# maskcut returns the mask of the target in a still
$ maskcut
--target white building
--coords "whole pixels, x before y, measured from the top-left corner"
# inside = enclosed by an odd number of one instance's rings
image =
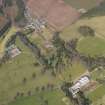
[[[72,93],[73,97],[76,97],[76,93],[78,93],[81,88],[87,85],[90,81],[89,77],[87,76],[83,76],[85,77],[80,78],[73,86],[69,88],[69,91]]]
[[[14,44],[12,45],[6,49],[6,50],[11,58],[13,58],[19,55],[21,52]]]

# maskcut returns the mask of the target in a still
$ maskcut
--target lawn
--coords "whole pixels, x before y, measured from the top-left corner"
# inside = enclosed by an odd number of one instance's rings
[[[91,74],[91,76],[93,80],[99,79],[103,79],[105,76],[105,70],[103,69],[101,70],[94,70]]]
[[[97,36],[104,38],[105,38],[105,30],[104,32],[105,28],[104,29],[105,25],[104,23],[105,19],[105,16],[96,16],[98,17],[94,17],[88,18],[89,17],[79,19],[77,22],[71,25],[69,25],[69,26],[64,28],[64,30],[62,30],[61,35],[61,37],[67,41],[74,38],[78,38],[81,39],[82,35],[78,32],[78,28],[81,26],[90,26],[93,30],[94,28],[94,30],[97,34]],[[91,13],[94,14],[94,13],[95,12]]]
[[[94,102],[93,105],[105,105],[105,95],[101,98],[103,99],[100,99]]]
[[[96,0],[77,0],[79,1],[75,0],[63,0],[68,4],[69,4],[73,7],[77,9],[79,9],[83,8],[87,9],[87,10],[92,8],[96,6],[98,1]]]
[[[71,39],[77,38],[81,38],[81,34],[78,32],[78,28],[79,26],[75,24],[74,25],[66,27],[61,33],[60,35],[62,39],[66,40],[64,41],[69,41]]]
[[[85,66],[80,62],[78,61],[74,61],[76,62],[73,62],[72,66],[66,68],[64,72],[61,73],[63,74],[61,74],[64,80],[69,81],[70,81],[70,79],[74,80],[77,79],[83,74],[87,71]]]
[[[55,90],[51,91],[45,91],[40,93],[36,93],[36,94],[32,96],[24,97],[20,98],[13,102],[8,105],[45,105],[44,102],[46,100],[48,100],[48,105],[65,105],[65,103],[61,100],[65,97],[63,93],[61,93],[63,92],[58,90]]]
[[[102,98],[105,94],[105,85],[102,85],[98,87],[97,88],[88,94],[88,96],[90,99],[91,101],[92,99],[92,102],[98,101],[97,100]]]
[[[0,105],[3,102],[7,102],[11,100],[16,94],[19,90],[21,92],[28,93],[26,92],[30,90],[33,91],[37,86],[42,87],[40,86],[45,86],[49,83],[54,84],[58,84],[56,83],[60,82],[58,78],[54,78],[50,73],[47,73],[43,75],[41,72],[41,68],[42,69],[40,66],[36,67],[32,64],[36,62],[36,60],[31,51],[25,46],[24,46],[22,42],[17,38],[16,45],[22,50],[22,54],[21,54],[15,58],[10,60],[10,61],[0,67]],[[24,77],[25,79],[26,77],[27,81],[25,85],[24,85],[22,81]],[[32,74],[35,73],[36,73],[36,78],[34,79],[32,78]],[[1,95],[2,94],[4,95]]]
[[[3,64],[0,68],[0,104],[4,104],[9,102],[13,100],[17,93],[17,92],[21,92],[25,94],[26,95],[28,91],[34,92],[35,88],[38,87],[47,86],[48,83],[52,84],[56,86],[57,84],[57,86],[62,83],[62,81],[59,77],[59,73],[56,77],[53,77],[49,71],[44,74],[41,73],[41,69],[43,69],[39,66],[34,66],[33,62],[34,63],[37,62],[37,61],[30,50],[17,38],[16,41],[16,45],[21,49],[22,53],[16,57],[5,64]],[[67,68],[66,70],[62,72],[63,80],[64,78],[69,81],[69,74],[72,74],[72,78],[74,79],[81,75],[81,74],[85,72],[85,68],[81,63],[77,62],[76,64],[75,62],[71,68]],[[36,76],[33,80],[32,76],[34,72],[36,75]],[[26,78],[26,82],[24,85],[23,80],[25,78]]]
[[[78,44],[77,48],[79,52],[87,55],[93,56],[100,55],[98,56],[102,55],[100,56],[105,55],[105,40],[97,37],[88,37],[81,39],[78,43]]]

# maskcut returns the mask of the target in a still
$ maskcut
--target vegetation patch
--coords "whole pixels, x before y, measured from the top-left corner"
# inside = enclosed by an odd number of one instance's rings
[[[87,55],[94,56],[100,56],[101,54],[101,56],[104,55],[105,55],[105,45],[104,47],[105,43],[105,40],[97,37],[88,37],[81,39],[78,43],[78,44],[77,48],[79,52]]]
[[[77,79],[79,77],[86,72],[86,67],[80,62],[76,61],[74,62],[73,62],[72,66],[67,67],[64,71],[63,73],[62,71],[62,76],[64,80],[69,81]]]
[[[94,102],[101,98],[105,95],[105,85],[102,85],[96,88],[96,89],[88,94],[88,97]]]
[[[65,97],[62,91],[57,90],[53,91],[55,90],[51,91],[47,91],[39,93],[35,93],[35,95],[29,97],[25,97],[21,98],[21,97],[17,99],[17,100],[12,103],[8,104],[11,105],[65,105],[65,103],[61,100]]]

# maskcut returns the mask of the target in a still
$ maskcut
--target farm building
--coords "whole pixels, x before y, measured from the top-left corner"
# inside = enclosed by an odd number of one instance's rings
[[[20,49],[19,49],[14,45],[12,45],[5,50],[7,51],[9,56],[11,57],[9,58],[13,58],[19,55],[20,55],[21,52]]]
[[[81,77],[73,86],[69,88],[69,91],[72,93],[73,97],[76,97],[76,93],[78,93],[82,87],[86,86],[90,81],[89,77],[87,76],[83,76],[85,77]]]
[[[74,8],[73,8],[70,6],[66,4],[65,3],[63,0],[28,0],[27,3],[27,7],[29,8],[30,12],[31,13],[33,17],[43,17],[47,23],[58,30],[60,30],[64,28],[64,27],[70,25],[68,24],[72,24],[75,21],[80,17],[80,13]]]

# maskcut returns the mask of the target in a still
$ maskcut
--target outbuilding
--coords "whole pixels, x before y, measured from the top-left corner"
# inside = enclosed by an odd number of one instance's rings
[[[76,97],[76,95],[80,90],[81,88],[87,85],[90,81],[89,77],[88,76],[84,76],[80,78],[73,86],[69,88],[69,91],[72,93],[73,97]]]

